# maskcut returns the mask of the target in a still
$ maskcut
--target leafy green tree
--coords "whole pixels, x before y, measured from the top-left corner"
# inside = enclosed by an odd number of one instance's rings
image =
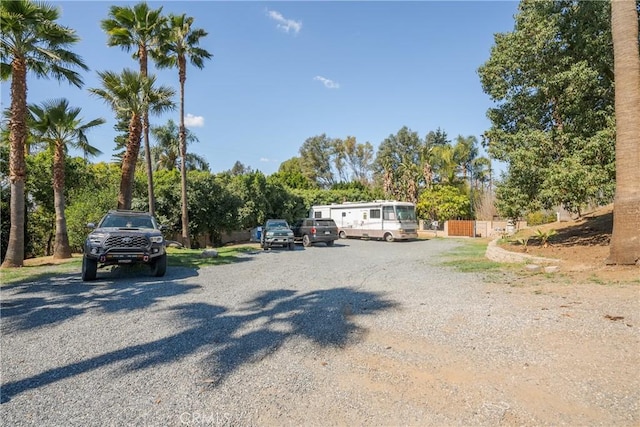
[[[349,136],[341,143],[343,143],[345,159],[347,164],[351,169],[351,180],[359,182],[367,186],[370,182],[372,169],[374,158],[374,152],[373,147],[368,141],[363,144],[357,142],[355,137]]]
[[[463,191],[456,187],[448,185],[438,185],[429,190],[426,190],[421,193],[420,198],[416,206],[416,213],[419,219],[445,221],[458,218],[469,218],[471,214],[469,198]]]
[[[321,188],[328,188],[336,182],[332,167],[332,161],[335,151],[335,142],[324,134],[307,138],[299,150],[302,171],[304,176]]]
[[[118,164],[101,162],[91,165],[84,160],[85,168],[78,167],[73,169],[76,175],[71,177],[67,171],[68,181],[77,184],[70,188],[67,184],[68,198],[69,202],[66,211],[68,231],[70,245],[75,252],[81,251],[88,231],[87,224],[91,222],[96,224],[108,210],[117,208],[117,199],[121,169]],[[82,176],[78,175],[81,170]]]
[[[79,56],[69,50],[79,39],[73,30],[58,24],[59,10],[46,4],[23,0],[0,2],[0,31],[2,35],[0,43],[0,76],[3,82],[11,78],[11,98],[9,128],[10,132],[9,174],[10,198],[10,226],[8,243],[2,267],[21,267],[24,261],[25,189],[26,172],[25,163],[25,150],[27,139],[27,73],[31,72],[40,78],[54,77],[57,81],[64,80],[78,87],[82,87],[82,79],[74,69],[88,70],[88,68]]]
[[[113,110],[117,117],[128,116],[129,122],[128,139],[125,154],[122,161],[122,172],[118,202],[118,209],[131,209],[135,170],[139,152],[142,132],[142,118],[146,111],[155,114],[159,114],[176,107],[171,98],[176,94],[172,88],[164,86],[155,87],[156,76],[143,77],[139,73],[126,69],[119,74],[109,71],[97,73],[101,79],[102,87],[88,89],[91,93],[104,100]]]
[[[72,254],[67,231],[67,224],[65,214],[65,207],[66,203],[64,191],[65,187],[65,167],[67,152],[70,147],[80,149],[87,155],[96,155],[102,152],[88,143],[87,132],[91,129],[104,123],[105,119],[99,118],[86,122],[80,117],[81,109],[76,107],[70,107],[67,99],[44,101],[41,105],[30,105],[32,131],[37,141],[47,144],[53,159],[53,175],[51,180],[53,187],[55,215],[55,238],[53,248],[53,259],[71,258]]]
[[[378,150],[374,166],[375,173],[380,177],[382,177],[384,189],[388,196],[401,200],[414,195],[413,188],[417,189],[419,185],[419,174],[415,173],[420,164],[421,166],[421,153],[423,150],[423,145],[417,133],[412,131],[405,126],[394,135],[392,133],[382,142]]]
[[[238,161],[236,161],[233,166],[229,171],[230,174],[235,176],[239,175],[248,174],[253,172],[252,168],[243,164],[242,162]]]
[[[169,27],[166,36],[154,54],[157,64],[161,68],[177,68],[180,87],[180,113],[179,136],[179,149],[182,162],[181,172],[182,210],[182,242],[185,247],[190,248],[187,201],[187,184],[186,180],[187,162],[187,133],[184,121],[184,91],[186,79],[187,61],[201,70],[204,66],[204,61],[212,56],[209,52],[199,46],[200,40],[208,34],[205,30],[192,28],[194,18],[183,15],[169,15]]]
[[[271,175],[272,178],[277,180],[287,187],[294,189],[309,189],[315,186],[315,183],[303,173],[302,160],[300,157],[294,157],[281,163],[277,172]]]
[[[108,46],[119,46],[128,53],[134,48],[133,58],[139,60],[140,74],[143,78],[148,77],[148,59],[149,51],[155,49],[166,36],[166,18],[162,16],[162,6],[158,9],[150,9],[147,3],[143,1],[132,7],[122,6],[111,6],[108,19],[101,21],[101,27],[108,34]],[[149,210],[151,214],[155,213],[154,191],[149,138],[148,106],[141,114],[142,135],[144,136],[145,158],[148,186]]]
[[[265,175],[259,171],[232,176],[227,187],[229,191],[239,199],[243,201],[242,205],[237,208],[237,215],[240,229],[248,229],[265,222],[269,205],[267,198],[267,181]]]
[[[600,203],[610,201],[613,193],[614,171],[613,140],[608,138],[612,133],[613,95],[613,59],[611,46],[610,7],[609,2],[584,2],[573,0],[540,1],[524,0],[520,4],[513,31],[496,35],[490,59],[478,69],[483,89],[498,105],[487,112],[492,124],[484,136],[491,157],[507,163],[507,178],[502,180],[500,187],[511,185],[516,187],[498,191],[498,197],[514,197],[500,204],[515,212],[534,211],[542,207],[549,208],[560,204],[577,213],[588,202]],[[593,184],[583,187],[577,178],[585,172]]]

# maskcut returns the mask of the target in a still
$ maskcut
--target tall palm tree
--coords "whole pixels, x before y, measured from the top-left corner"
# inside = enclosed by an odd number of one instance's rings
[[[125,68],[120,74],[108,71],[98,73],[102,81],[102,88],[89,88],[91,93],[103,99],[113,110],[117,117],[129,116],[129,125],[128,136],[125,153],[122,162],[122,170],[120,188],[118,198],[118,209],[131,209],[135,169],[139,154],[142,131],[142,117],[145,112],[150,112],[154,114],[160,114],[176,107],[172,99],[176,92],[172,88],[164,86],[156,88],[154,86],[156,79],[154,75],[143,77],[141,74]]]
[[[81,77],[73,68],[88,69],[80,57],[67,49],[79,40],[72,29],[59,25],[56,21],[59,17],[58,9],[42,3],[35,3],[28,0],[0,1],[0,31],[3,35],[0,39],[0,76],[3,81],[11,78],[10,135],[10,170],[9,174],[11,193],[10,212],[11,222],[8,245],[2,267],[22,267],[24,259],[25,188],[26,171],[25,160],[25,152],[27,136],[27,74],[30,72],[41,78],[48,78],[52,76],[59,81],[64,80],[80,88],[83,83]]]
[[[178,128],[173,120],[169,120],[165,126],[151,127],[151,133],[157,142],[157,145],[152,147],[151,149],[156,169],[164,169],[171,170],[182,167],[179,152],[179,132]],[[186,166],[187,170],[208,170],[209,166],[204,158],[196,154],[188,153],[186,157]],[[187,128],[186,137],[188,143],[198,142],[198,138],[191,132]]]
[[[108,34],[108,46],[119,46],[127,52],[134,48],[133,58],[139,61],[141,75],[146,78],[148,74],[148,52],[158,47],[159,41],[165,37],[166,25],[166,18],[162,16],[162,6],[158,9],[150,9],[146,2],[141,2],[132,7],[120,6],[111,6],[109,14],[110,18],[101,21],[101,27]],[[150,214],[155,214],[155,202],[149,139],[149,124],[148,111],[143,111],[141,116],[142,130],[144,141],[148,187],[149,210]]]
[[[68,100],[64,99],[44,101],[41,105],[30,105],[32,132],[38,142],[45,143],[53,153],[53,177],[54,205],[56,221],[53,259],[71,258],[72,254],[69,242],[66,223],[64,190],[65,186],[65,165],[66,153],[69,147],[81,149],[85,154],[94,156],[102,152],[89,144],[86,134],[88,130],[105,122],[102,118],[95,119],[88,122],[83,122],[79,115],[82,109],[69,106]]]
[[[611,0],[612,33],[614,49],[616,142],[616,186],[614,204],[613,230],[610,245],[610,253],[607,264],[640,264],[640,101],[640,57],[638,36],[639,32],[637,5],[635,0]]]
[[[179,127],[180,147],[180,153],[183,165],[181,172],[182,218],[182,243],[185,247],[190,248],[190,242],[188,222],[186,172],[186,131],[184,121],[184,89],[186,78],[187,59],[193,65],[200,69],[204,68],[204,60],[212,57],[208,51],[198,46],[201,38],[206,36],[207,32],[201,29],[191,29],[194,18],[183,15],[169,15],[169,36],[160,47],[155,61],[160,68],[177,67],[178,71],[180,87],[180,123]]]

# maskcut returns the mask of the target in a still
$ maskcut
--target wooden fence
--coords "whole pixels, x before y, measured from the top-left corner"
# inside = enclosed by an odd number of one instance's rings
[[[447,226],[448,224],[448,236],[459,236],[474,237],[474,220],[449,220]]]

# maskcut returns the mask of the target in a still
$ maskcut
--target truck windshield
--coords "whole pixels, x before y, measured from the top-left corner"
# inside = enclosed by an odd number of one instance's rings
[[[288,226],[287,222],[281,221],[269,221],[271,222],[267,222],[267,227],[272,228],[288,228]]]
[[[416,220],[415,209],[413,206],[396,206],[397,216],[399,220],[415,221]]]

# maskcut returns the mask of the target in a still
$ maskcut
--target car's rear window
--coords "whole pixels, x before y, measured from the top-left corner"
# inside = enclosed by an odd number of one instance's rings
[[[334,220],[318,220],[316,221],[319,227],[320,226],[331,227],[336,226]]]

